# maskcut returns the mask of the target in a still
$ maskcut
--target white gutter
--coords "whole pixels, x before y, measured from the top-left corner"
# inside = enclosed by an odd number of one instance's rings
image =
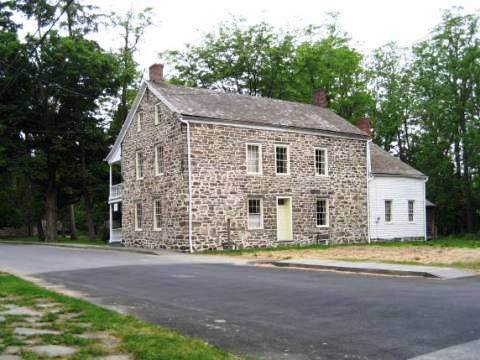
[[[371,162],[370,145],[372,142],[371,138],[370,140],[367,140],[367,147],[366,151],[367,157],[367,228],[368,244],[371,244],[371,239],[370,218],[371,216],[370,211],[371,211],[370,206],[370,196],[369,192],[370,182],[373,178],[372,176],[371,178]]]
[[[187,155],[188,177],[188,195],[189,199],[188,212],[188,222],[189,252],[193,254],[192,231],[192,182],[191,159],[191,144],[190,129],[190,125],[189,121],[184,120],[179,114],[179,119],[181,123],[185,124],[187,129]]]

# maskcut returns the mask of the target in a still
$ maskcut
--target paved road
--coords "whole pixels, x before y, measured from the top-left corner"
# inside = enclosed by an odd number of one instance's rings
[[[382,359],[406,359],[452,346],[480,339],[480,278],[445,280],[385,277],[245,266],[242,261],[205,256],[195,256],[167,253],[157,256],[119,252],[65,249],[50,247],[0,245],[0,268],[8,269],[88,294],[101,303],[125,306],[141,318],[177,329],[186,334],[200,337],[235,353],[251,355],[267,359]]]

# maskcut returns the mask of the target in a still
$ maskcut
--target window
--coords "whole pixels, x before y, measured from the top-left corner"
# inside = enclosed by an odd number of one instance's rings
[[[143,117],[143,112],[139,112],[137,115],[137,132],[140,132],[142,127]]]
[[[263,227],[262,212],[262,203],[261,199],[249,199],[248,202],[248,229],[260,229]]]
[[[143,179],[144,173],[144,164],[143,153],[139,151],[137,151],[136,154],[136,178],[139,179]]]
[[[328,174],[327,163],[328,165],[327,158],[327,150],[325,149],[316,148],[315,151],[315,175],[322,176],[327,176]]]
[[[154,154],[155,156],[155,175],[159,175],[163,174],[164,170],[164,151],[163,146],[159,145],[156,145]]]
[[[289,155],[288,146],[286,145],[275,145],[275,160],[276,174],[288,174],[289,172]]]
[[[328,200],[326,199],[317,199],[316,204],[316,223],[318,227],[324,227],[328,226]]]
[[[143,211],[141,202],[137,202],[135,205],[135,230],[137,231],[142,230],[143,218]]]
[[[154,230],[161,230],[162,222],[162,211],[161,200],[159,199],[155,199],[154,202],[154,209],[153,207],[154,213]]]
[[[391,222],[392,220],[392,200],[385,200],[385,222]]]
[[[410,222],[414,222],[414,209],[415,201],[413,200],[409,200],[408,203],[408,221]]]
[[[160,104],[156,104],[155,106],[154,121],[154,125],[159,125],[161,117],[161,111]]]
[[[262,170],[261,155],[261,146],[258,144],[247,144],[246,147],[247,170],[247,174],[261,174]]]

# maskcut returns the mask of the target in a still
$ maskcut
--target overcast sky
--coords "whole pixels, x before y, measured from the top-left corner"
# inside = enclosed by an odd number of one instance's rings
[[[280,0],[203,0],[199,1],[167,0],[156,1],[152,0],[89,0],[106,12],[112,10],[120,12],[130,9],[140,10],[148,6],[153,8],[155,13],[154,21],[155,25],[148,29],[140,46],[137,60],[145,70],[152,63],[158,61],[157,52],[169,49],[182,49],[185,43],[197,43],[203,34],[213,29],[217,23],[229,19],[231,15],[242,16],[252,23],[264,20],[272,25],[282,27],[302,27],[309,24],[320,25],[325,18],[325,12],[338,12],[341,27],[350,34],[356,47],[363,51],[368,51],[391,41],[397,41],[402,45],[407,46],[425,37],[433,26],[441,20],[441,10],[457,6],[461,6],[471,13],[480,9],[480,0],[403,0],[399,1],[379,0],[315,0],[311,1],[305,0],[284,1]],[[111,31],[101,34],[99,40],[104,47],[109,48],[116,42]],[[168,67],[165,73],[168,77]]]

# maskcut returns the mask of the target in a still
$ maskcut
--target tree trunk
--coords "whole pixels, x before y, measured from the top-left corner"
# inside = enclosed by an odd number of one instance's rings
[[[69,205],[69,209],[70,225],[70,236],[71,240],[76,240],[77,238],[77,233],[75,215],[75,211],[74,204],[70,204],[72,205]]]
[[[40,217],[37,221],[37,230],[38,236],[41,241],[45,241],[45,234],[43,229],[42,220]]]
[[[95,228],[93,220],[92,212],[92,201],[90,193],[86,188],[84,191],[84,195],[85,213],[89,237],[91,240],[95,240],[96,236],[95,232]]]
[[[57,239],[57,192],[56,185],[49,181],[49,184],[45,196],[46,223],[46,240],[54,243]]]

